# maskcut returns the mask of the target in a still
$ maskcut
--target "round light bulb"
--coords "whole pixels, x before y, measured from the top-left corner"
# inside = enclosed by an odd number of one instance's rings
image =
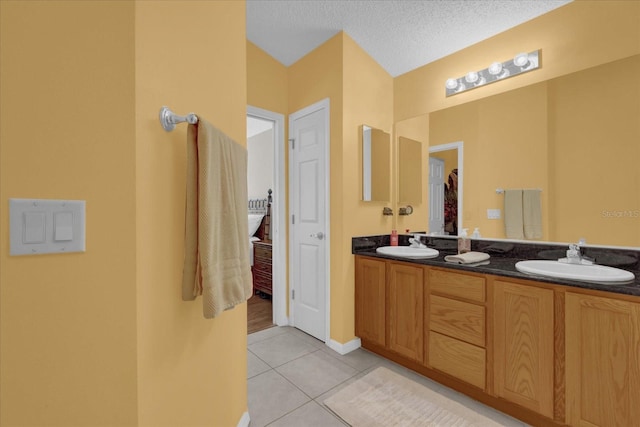
[[[526,66],[529,62],[528,54],[526,53],[519,53],[519,54],[515,56],[513,61],[514,65],[521,67],[522,67]]]
[[[456,89],[458,85],[458,81],[457,80],[453,78],[449,78],[448,80],[447,78],[446,85],[445,83],[446,88],[451,90]]]
[[[465,77],[465,80],[469,83],[475,83],[478,79],[478,73],[474,71],[470,71],[472,72],[467,73]]]
[[[498,62],[494,62],[489,66],[488,70],[491,75],[499,75],[502,71],[503,67],[502,63]]]

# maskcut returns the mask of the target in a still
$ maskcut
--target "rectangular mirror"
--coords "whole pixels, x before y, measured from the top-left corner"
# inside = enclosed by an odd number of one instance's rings
[[[363,188],[362,201],[371,201],[390,202],[390,179],[391,175],[390,160],[390,135],[381,130],[365,125],[361,126],[362,132],[362,152]]]
[[[640,240],[640,169],[637,162],[640,157],[640,81],[640,54],[539,83],[430,113],[428,137],[430,149],[457,141],[463,141],[465,154],[464,172],[465,180],[458,190],[464,190],[464,210],[457,210],[465,228],[479,227],[484,238],[505,238],[504,221],[504,194],[495,191],[499,189],[541,189],[543,241],[560,242],[575,242],[584,237],[588,244],[638,247]],[[425,226],[430,218],[424,217]]]
[[[400,136],[398,138],[398,160],[397,164],[398,178],[398,204],[420,204],[422,201],[422,147],[421,142]]]

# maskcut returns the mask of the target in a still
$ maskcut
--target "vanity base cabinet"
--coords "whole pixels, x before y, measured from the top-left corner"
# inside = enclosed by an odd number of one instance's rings
[[[499,280],[494,280],[493,285],[494,379],[494,389],[496,395],[535,411],[549,418],[554,418],[554,290]]]
[[[534,426],[640,426],[640,298],[583,289],[542,282],[379,259],[356,256],[356,330],[363,347]]]
[[[373,259],[357,257],[355,265],[355,301],[356,305],[355,310],[355,330],[356,336],[380,346],[385,346],[386,342],[386,276],[385,272],[386,266],[385,262]]]
[[[566,334],[566,374],[567,424],[574,426],[640,426],[640,304],[626,301],[591,295],[567,292],[565,298],[566,310],[565,314]]]
[[[417,362],[424,362],[424,300],[423,267],[391,262],[388,266],[388,293],[389,297],[387,311],[387,340],[389,349]]]

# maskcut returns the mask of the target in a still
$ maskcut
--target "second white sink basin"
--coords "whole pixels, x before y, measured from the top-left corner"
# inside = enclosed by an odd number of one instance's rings
[[[633,281],[635,277],[634,274],[628,271],[611,267],[599,265],[587,265],[563,263],[558,261],[542,260],[529,260],[517,262],[515,266],[518,271],[526,273],[549,277],[603,283],[621,283]]]
[[[381,254],[400,257],[406,258],[419,259],[433,258],[439,256],[439,251],[431,248],[416,248],[408,246],[384,246],[376,249],[376,252]]]

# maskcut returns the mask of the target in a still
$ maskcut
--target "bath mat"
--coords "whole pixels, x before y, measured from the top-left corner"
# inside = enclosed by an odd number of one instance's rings
[[[470,409],[459,403],[437,393],[422,385],[382,367],[380,367],[344,388],[324,401],[333,412],[353,427],[400,426],[466,427],[477,426],[490,427],[503,425]]]

